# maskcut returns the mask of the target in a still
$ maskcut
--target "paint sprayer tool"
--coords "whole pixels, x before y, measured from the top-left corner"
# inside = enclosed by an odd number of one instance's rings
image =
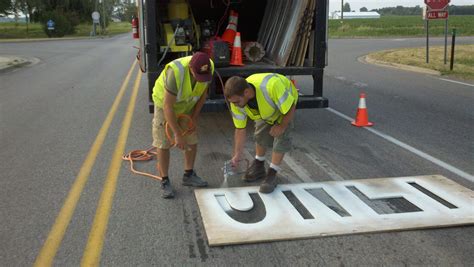
[[[236,165],[233,165],[231,160],[226,161],[224,162],[224,166],[222,169],[224,174],[224,178],[223,182],[220,187],[228,187],[227,179],[231,177],[235,177],[243,175],[245,173],[249,166],[249,160],[245,159],[243,160],[238,161]]]
[[[248,168],[249,164],[249,161],[246,159],[244,159],[239,161],[238,160],[237,164],[233,165],[231,160],[225,161],[223,169],[224,175],[225,177],[229,177],[243,174],[244,173],[245,173]]]

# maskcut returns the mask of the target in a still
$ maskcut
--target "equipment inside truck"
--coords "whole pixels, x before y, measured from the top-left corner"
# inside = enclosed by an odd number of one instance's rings
[[[207,53],[213,59],[217,72],[224,80],[232,75],[246,76],[256,73],[273,72],[285,75],[311,75],[313,79],[313,94],[302,95],[297,108],[319,108],[328,106],[328,100],[322,97],[322,89],[323,71],[326,64],[327,25],[328,5],[327,0],[168,0],[146,1],[138,1],[140,22],[145,33],[141,35],[142,57],[141,67],[148,73],[148,81],[150,96],[156,79],[165,65],[175,59],[200,51]],[[204,111],[214,111],[225,109],[220,78],[215,76]],[[150,111],[153,104],[150,97]]]

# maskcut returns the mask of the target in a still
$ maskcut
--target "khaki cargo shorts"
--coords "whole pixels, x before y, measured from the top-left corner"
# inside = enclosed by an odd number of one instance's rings
[[[255,121],[255,128],[254,137],[257,144],[264,147],[269,148],[273,147],[273,151],[280,153],[286,153],[290,151],[292,147],[292,141],[291,143],[292,136],[291,134],[294,128],[294,124],[293,119],[283,134],[275,138],[268,133],[273,125],[271,125],[262,120]]]
[[[159,108],[160,107],[155,106],[154,113],[154,117],[152,122],[152,126],[153,146],[162,149],[168,149],[172,146],[166,135],[165,128],[165,122],[166,122],[164,114],[163,109]],[[184,137],[187,144],[190,145],[194,145],[198,143],[197,131],[196,131]],[[186,129],[186,121],[178,121],[178,124],[184,129]]]

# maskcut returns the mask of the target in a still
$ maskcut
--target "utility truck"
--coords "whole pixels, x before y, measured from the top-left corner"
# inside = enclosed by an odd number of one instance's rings
[[[227,108],[222,92],[222,85],[228,77],[236,75],[245,77],[255,73],[273,72],[288,76],[308,75],[314,79],[312,93],[300,93],[297,108],[328,108],[328,100],[323,95],[323,79],[324,69],[327,64],[327,48],[328,0],[137,0],[138,9],[139,35],[140,48],[137,56],[142,71],[146,73],[149,96],[149,110],[153,113],[152,91],[156,80],[166,64],[177,58],[189,55],[196,51],[203,51],[208,53],[214,61],[216,72],[203,111],[219,111]],[[243,66],[232,65],[233,39],[238,31],[242,40]]]

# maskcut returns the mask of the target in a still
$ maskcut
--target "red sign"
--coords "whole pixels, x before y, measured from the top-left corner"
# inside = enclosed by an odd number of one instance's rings
[[[448,11],[427,11],[426,16],[426,18],[430,20],[433,19],[447,19],[448,17]]]
[[[450,2],[450,0],[424,0],[424,3],[428,6],[430,10],[442,10],[446,8]]]

